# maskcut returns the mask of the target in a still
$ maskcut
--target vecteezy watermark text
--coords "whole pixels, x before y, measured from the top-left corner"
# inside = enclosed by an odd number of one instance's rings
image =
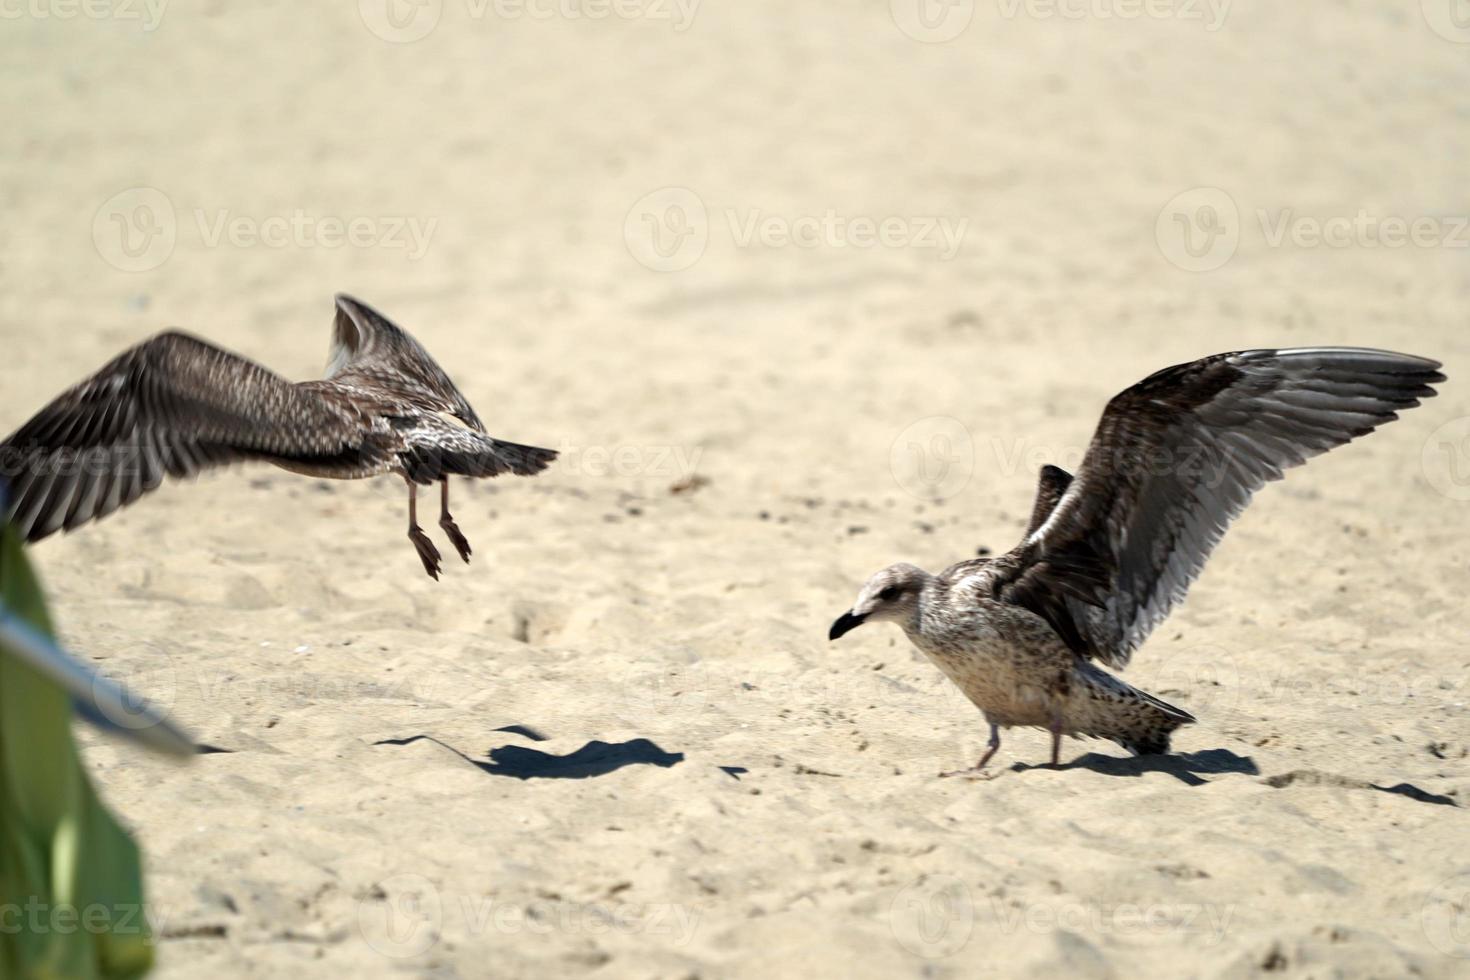
[[[846,215],[829,208],[820,214],[788,215],[772,214],[753,208],[748,210],[726,209],[724,215],[736,247],[747,248],[755,244],[768,248],[792,246],[800,248],[911,248],[936,250],[941,259],[950,260],[958,251],[968,225],[968,218],[953,219],[935,215],[869,217],[862,215]]]
[[[194,209],[193,218],[205,247],[213,248],[225,243],[240,249],[263,245],[270,248],[337,248],[341,247],[403,249],[411,261],[421,258],[426,252],[438,222],[437,216],[426,219],[396,215],[346,217],[319,214],[298,207],[290,212],[262,217],[235,213],[227,209]]]
[[[1195,936],[1202,946],[1216,946],[1226,937],[1235,912],[1235,905],[1169,902],[1100,903],[1058,900],[1027,902],[1008,901],[992,895],[986,904],[976,902],[972,889],[957,875],[930,874],[897,891],[890,905],[888,922],[893,936],[906,950],[928,959],[940,959],[954,955],[970,942],[977,920],[987,923],[987,935],[998,929],[1003,933],[1072,931],[1086,935],[1127,937],[1131,939],[1183,935]]]
[[[181,233],[193,232],[204,247],[299,249],[372,248],[404,252],[409,261],[420,259],[428,251],[440,219],[413,215],[339,215],[299,207],[264,215],[243,213],[229,208],[195,207],[186,212],[190,220],[182,221],[170,198],[155,187],[133,187],[112,196],[95,213],[92,228],[93,242],[101,258],[119,270],[138,273],[159,267],[171,257]]]
[[[915,214],[870,215],[844,212],[834,208],[794,213],[775,212],[760,208],[726,208],[720,213],[728,240],[734,248],[865,249],[875,248],[925,250],[935,253],[941,260],[950,260],[960,251],[969,223],[968,217]],[[648,268],[662,272],[680,271],[694,265],[705,254],[712,236],[710,213],[700,196],[686,187],[664,187],[640,198],[627,213],[623,228],[625,242],[633,257]]]
[[[115,20],[120,21],[139,21],[142,32],[151,32],[157,29],[163,17],[169,0],[0,0],[0,20],[19,20],[26,19],[68,21],[80,18],[93,21]]]
[[[150,916],[144,906],[132,903],[109,904],[96,902],[83,905],[47,901],[40,896],[29,896],[25,901],[0,903],[0,935],[43,935],[47,934],[70,935],[80,932],[95,935],[109,934],[119,936],[150,934]]]
[[[1410,215],[1378,212],[1359,207],[1351,214],[1308,214],[1291,207],[1257,208],[1253,214],[1259,233],[1258,242],[1266,248],[1395,250],[1407,248],[1457,250],[1470,249],[1470,214]],[[1219,187],[1197,187],[1174,196],[1159,213],[1155,225],[1155,238],[1162,254],[1172,264],[1189,272],[1208,272],[1224,267],[1240,249],[1249,227],[1233,197]]]
[[[661,478],[682,479],[694,475],[703,452],[703,447],[680,445],[647,445],[633,444],[581,446],[563,442],[558,447],[558,470],[584,476],[602,477],[606,476],[623,477],[645,476]]]
[[[537,900],[527,904],[508,902],[483,895],[445,895],[423,875],[402,873],[380,881],[358,907],[358,930],[370,947],[390,959],[420,956],[435,946],[446,932],[459,937],[479,937],[491,932],[507,935],[549,935],[554,933],[596,935],[616,933],[660,936],[679,947],[690,943],[699,925],[699,911],[689,906],[672,903],[602,902],[575,902],[558,899]]]
[[[1220,30],[1228,16],[1233,0],[996,0],[996,10],[1000,17],[1009,20],[1024,18],[1040,21],[1116,20],[1125,21],[1144,19],[1202,23],[1207,32]],[[963,34],[973,20],[977,4],[975,0],[890,0],[890,11],[893,21],[904,34],[917,41],[934,44],[951,41]]]
[[[506,21],[602,21],[606,20],[639,21],[670,24],[675,32],[685,32],[692,24],[701,0],[463,0],[464,15],[474,22],[491,19]],[[364,24],[372,34],[389,43],[410,43],[427,37],[437,26],[443,14],[444,0],[359,0],[359,13]]]
[[[996,0],[1002,17],[1009,19],[1024,17],[1040,20],[1136,20],[1141,19],[1201,22],[1208,33],[1218,31],[1228,17],[1233,0]]]

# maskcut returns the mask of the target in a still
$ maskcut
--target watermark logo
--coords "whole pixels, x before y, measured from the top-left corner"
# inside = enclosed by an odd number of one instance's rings
[[[1061,930],[1104,938],[1121,938],[1135,941],[1181,935],[1193,936],[1198,944],[1208,948],[1218,946],[1227,937],[1236,909],[1235,905],[1166,902],[1113,904],[1071,901],[1045,901],[1026,904],[1009,902],[994,895],[990,901],[989,918],[1006,934],[1016,934],[1023,930],[1036,934],[1052,933]]]
[[[322,702],[470,703],[480,692],[462,682],[420,675],[409,677],[386,674],[351,677],[306,669],[300,655],[310,652],[310,645],[286,642],[267,655],[277,663],[277,670],[244,675],[232,670],[182,665],[170,654],[152,650],[145,666],[129,659],[127,669],[120,677],[109,672],[95,681],[90,705],[98,715],[119,727],[134,730],[147,728],[156,722],[150,711],[161,713],[178,703],[216,707],[236,712],[260,703],[290,699]],[[268,649],[274,645],[268,640],[261,646]]]
[[[93,683],[93,703],[102,716],[122,729],[139,730],[151,727],[173,705],[177,695],[177,672],[172,659],[167,653],[161,653],[163,662],[142,666],[130,664],[125,675],[103,677],[100,673]],[[108,696],[103,686],[110,682],[121,690],[121,699],[115,700]]]
[[[466,0],[469,17],[478,20],[489,14],[500,20],[570,21],[581,20],[597,21],[615,18],[626,21],[638,20],[670,23],[675,33],[682,33],[692,25],[700,0]]]
[[[79,18],[95,21],[110,20],[124,21],[139,20],[142,32],[151,33],[157,29],[164,15],[168,0],[0,0],[0,20],[15,20],[24,19],[69,21]]]
[[[343,216],[317,213],[303,208],[263,216],[238,213],[227,208],[192,208],[186,214],[191,220],[182,221],[170,198],[155,187],[134,187],[110,197],[95,213],[92,225],[93,243],[103,260],[123,272],[145,272],[159,267],[170,258],[182,233],[194,234],[203,247],[324,249],[351,248],[402,251],[411,262],[422,258],[429,248],[438,225],[438,217],[379,215]]]
[[[626,478],[645,477],[674,481],[690,479],[696,472],[704,449],[699,446],[672,445],[607,444],[582,446],[562,441],[557,445],[558,457],[555,465],[558,472],[581,476]]]
[[[703,202],[697,194],[684,187],[665,187],[646,195],[633,205],[625,218],[624,239],[630,252],[638,262],[650,269],[661,272],[676,272],[689,268],[703,256],[709,240],[709,217]]]
[[[1470,249],[1470,215],[1425,215],[1411,216],[1375,213],[1361,207],[1352,214],[1305,215],[1290,207],[1255,209],[1251,241],[1271,250],[1293,248],[1300,249]],[[1233,198],[1219,187],[1199,187],[1174,196],[1159,213],[1154,230],[1157,243],[1165,258],[1179,268],[1192,272],[1215,271],[1231,260],[1241,246],[1246,224]]]
[[[1437,492],[1455,501],[1470,501],[1470,415],[1448,421],[1435,430],[1425,442],[1421,455],[1421,468],[1427,480]]]
[[[1431,29],[1442,38],[1457,44],[1470,44],[1470,3],[1465,0],[1421,0],[1421,7],[1424,18]]]
[[[1300,249],[1329,248],[1396,249],[1410,247],[1422,249],[1445,248],[1470,249],[1470,216],[1421,216],[1377,215],[1360,208],[1354,216],[1338,215],[1321,218],[1310,215],[1298,215],[1291,207],[1272,211],[1263,208],[1256,213],[1263,237],[1269,248],[1280,248],[1288,244]]]
[[[443,904],[437,888],[424,876],[411,873],[401,873],[379,882],[370,897],[358,903],[358,926],[360,934],[372,949],[387,957],[397,959],[417,957],[426,953],[438,943],[442,931],[444,915]]]
[[[1143,18],[1155,20],[1199,21],[1208,32],[1219,31],[1228,16],[1232,0],[998,0],[1002,18],[1013,19],[1022,16],[1039,20],[1135,20]]]
[[[411,43],[422,39],[434,30],[442,14],[443,0],[359,0],[359,13],[364,24],[372,34],[389,43]]]
[[[1426,937],[1441,952],[1454,957],[1470,959],[1470,870],[1445,880],[1429,892],[1421,909],[1421,925]]]
[[[1213,187],[1197,187],[1177,195],[1166,204],[1157,217],[1155,228],[1156,242],[1165,258],[1179,268],[1192,272],[1207,272],[1221,268],[1234,256],[1240,240],[1240,215],[1234,200],[1223,190]]]
[[[394,960],[424,956],[445,937],[475,939],[487,934],[547,936],[554,933],[599,936],[615,933],[661,936],[677,946],[688,945],[699,925],[699,912],[688,906],[669,903],[585,903],[554,899],[538,900],[521,906],[482,895],[442,895],[432,882],[420,874],[402,873],[380,881],[358,905],[358,931],[373,950]]]
[[[968,226],[968,217],[954,220],[944,216],[912,216],[890,215],[879,217],[844,214],[829,208],[820,214],[785,215],[768,213],[756,208],[745,210],[727,209],[724,214],[734,244],[741,249],[757,245],[772,249],[792,246],[805,249],[826,248],[845,248],[932,249],[946,262],[958,253]]]
[[[600,21],[611,19],[670,23],[675,33],[683,33],[692,25],[700,0],[464,0],[464,16],[476,23],[489,18],[501,21]],[[410,43],[423,39],[436,28],[442,16],[443,0],[359,0],[359,13],[371,34],[391,43]]]
[[[142,936],[150,946],[156,941],[161,920],[155,907],[124,903],[110,905],[96,902],[81,906],[70,903],[52,903],[37,895],[31,895],[23,902],[0,902],[0,936],[40,936],[49,935]]]
[[[960,878],[947,874],[934,874],[913,883],[899,891],[890,905],[888,924],[894,937],[907,951],[928,959],[940,959],[954,955],[967,945],[974,930],[975,910],[970,888]]]
[[[704,662],[676,663],[669,661],[649,661],[630,666],[622,684],[622,699],[626,718],[644,720],[651,718],[687,717],[704,711],[713,681]]]
[[[145,272],[161,266],[172,255],[177,239],[177,222],[172,202],[163,192],[155,188],[143,186],[130,188],[112,196],[97,211],[92,222],[92,236],[97,253],[110,265],[124,272]]]
[[[903,33],[912,39],[924,43],[937,44],[954,40],[967,29],[973,18],[975,10],[975,0],[890,0],[890,11],[893,21]]]
[[[685,187],[666,187],[644,196],[629,210],[624,223],[624,238],[631,255],[645,267],[661,272],[679,272],[692,266],[704,256],[714,231],[720,228],[734,248],[869,249],[874,247],[934,251],[943,262],[951,259],[960,251],[970,219],[935,215],[872,215],[844,213],[830,207],[820,212],[793,214],[774,213],[760,208],[727,208],[718,213],[724,221],[712,222],[710,212],[698,194]]]
[[[966,487],[974,470],[975,448],[969,430],[957,419],[946,416],[935,416],[916,421],[901,432],[890,446],[890,470],[898,486],[915,497],[925,500],[944,500],[957,494]]]
[[[224,244],[237,248],[266,247],[276,249],[340,248],[346,246],[362,249],[402,250],[410,261],[417,261],[427,252],[438,224],[437,217],[424,219],[414,216],[351,216],[322,215],[298,207],[288,212],[261,217],[235,213],[228,209],[195,208],[193,212],[194,224],[203,246],[212,249]]]
[[[1167,702],[1179,698],[1183,703],[1179,705],[1198,717],[1207,711],[1217,712],[1234,707],[1241,695],[1242,679],[1234,657],[1222,646],[1206,644],[1168,651],[1159,669],[1148,679],[1135,678],[1143,689],[1153,692]]]

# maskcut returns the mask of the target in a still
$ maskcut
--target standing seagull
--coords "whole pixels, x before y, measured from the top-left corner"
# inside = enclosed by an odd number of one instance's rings
[[[441,527],[464,561],[470,561],[471,547],[448,512],[449,476],[535,475],[556,458],[557,452],[493,439],[449,377],[414,338],[361,301],[338,294],[330,360],[325,380],[293,383],[240,356],[178,331],[164,332],[123,353],[91,377],[63,393],[0,445],[0,478],[11,480],[12,499],[0,516],[13,522],[24,539],[31,542],[104,516],[159,486],[165,476],[189,477],[208,467],[255,459],[318,478],[353,479],[397,472],[409,486],[409,535],[428,574],[437,580],[441,555],[416,521],[417,486],[441,483]]]
[[[1225,353],[1162,370],[1119,394],[1108,404],[1075,478],[1055,466],[1044,466],[1030,523],[1020,544],[1005,556],[960,562],[936,577],[908,563],[878,571],[863,587],[853,608],[832,623],[831,641],[867,621],[897,621],[909,637],[982,712],[990,726],[989,747],[971,773],[980,771],[1000,747],[999,728],[1031,725],[1051,731],[1051,764],[1058,765],[1061,736],[1109,738],[1135,754],[1166,753],[1173,729],[1196,720],[1190,714],[1132,687],[1092,663],[1120,668],[1186,592],[1230,522],[1244,509],[1254,491],[1305,460],[1374,430],[1436,392],[1429,385],[1445,380],[1436,361],[1384,351],[1331,347]]]

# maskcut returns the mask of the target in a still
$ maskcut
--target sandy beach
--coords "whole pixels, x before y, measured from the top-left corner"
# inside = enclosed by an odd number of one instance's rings
[[[542,477],[456,484],[456,515],[477,553],[430,581],[409,545],[401,480],[332,483],[244,466],[165,488],[105,521],[34,547],[66,643],[157,701],[212,751],[181,767],[79,728],[97,786],[144,847],[161,977],[1250,977],[1465,977],[1469,972],[1470,556],[1470,204],[1470,34],[1445,3],[1088,2],[829,2],[373,0],[333,4],[26,1],[4,9],[0,65],[13,123],[0,132],[0,334],[3,432],[125,347],[170,326],[200,334],[299,380],[322,375],[336,291],[359,295],[414,333],[456,379],[495,435],[562,451]],[[825,639],[870,572],[899,559],[936,569],[1020,538],[1041,464],[1075,467],[1107,398],[1156,369],[1221,350],[1318,344],[1377,346],[1440,359],[1449,378],[1439,398],[1266,488],[1225,539],[1186,602],[1135,657],[1125,679],[1196,714],[1167,758],[1133,760],[1113,743],[1068,741],[1054,771],[1045,731],[1010,731],[988,782],[936,778],[977,759],[987,735],[978,712],[890,625]]]

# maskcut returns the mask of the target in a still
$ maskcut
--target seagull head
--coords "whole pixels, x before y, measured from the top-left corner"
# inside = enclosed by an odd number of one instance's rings
[[[912,564],[900,563],[885,568],[873,575],[863,587],[851,610],[845,613],[834,622],[829,632],[829,640],[835,640],[863,623],[871,621],[885,621],[908,622],[916,612],[922,591],[932,576]]]

